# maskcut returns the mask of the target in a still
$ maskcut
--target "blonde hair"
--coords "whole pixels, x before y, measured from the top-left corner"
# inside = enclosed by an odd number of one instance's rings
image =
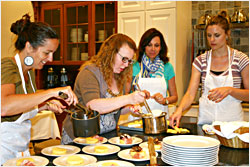
[[[134,41],[129,37],[127,35],[121,34],[113,34],[113,35],[106,39],[101,46],[101,47],[97,55],[93,56],[90,60],[83,64],[80,68],[81,71],[85,66],[93,64],[97,66],[99,68],[103,75],[104,79],[108,86],[111,86],[112,82],[113,70],[113,66],[115,62],[115,57],[116,55],[119,51],[122,46],[127,45],[136,53],[136,45]],[[132,65],[129,65],[125,70],[120,73],[115,73],[114,75],[119,91],[122,92],[126,83],[132,80]]]

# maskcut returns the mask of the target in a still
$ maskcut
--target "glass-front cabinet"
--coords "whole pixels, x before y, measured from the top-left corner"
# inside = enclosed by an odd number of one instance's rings
[[[88,60],[92,56],[96,54],[99,50],[103,41],[111,35],[117,32],[117,2],[111,1],[87,1],[67,2],[69,1],[61,2],[54,2],[44,1],[46,3],[40,2],[41,10],[40,21],[43,21],[51,25],[56,30],[59,35],[60,39],[60,45],[58,49],[54,55],[54,61],[48,64],[61,65],[61,64],[66,65],[80,65],[84,61]]]
[[[65,14],[64,21],[65,22],[64,27],[66,33],[65,36],[65,42],[64,44],[66,56],[64,58],[65,62],[84,61],[88,60],[89,56],[88,56],[90,44],[89,46],[89,37],[88,32],[91,31],[91,26],[89,18],[90,14],[90,6],[91,6],[90,2],[80,2],[82,3],[70,4],[65,4],[64,7]]]
[[[35,20],[45,22],[52,26],[56,31],[59,36],[59,46],[53,57],[53,62],[48,62],[42,70],[36,70],[36,76],[38,79],[37,85],[38,89],[42,89],[47,86],[44,86],[48,73],[49,68],[52,67],[57,75],[60,76],[60,72],[62,68],[66,68],[71,85],[73,86],[75,78],[78,72],[79,67],[92,56],[96,55],[105,39],[117,32],[117,1],[32,1]]]
[[[55,29],[59,37],[59,39],[61,39],[63,36],[63,30],[62,26],[63,20],[62,20],[63,18],[61,17],[62,13],[63,10],[61,5],[56,5],[54,6],[50,6],[44,7],[42,11],[43,21],[47,23],[54,29]],[[58,48],[54,54],[53,56],[53,60],[55,64],[60,64],[63,56],[63,49],[62,45],[61,40],[60,41]]]
[[[115,2],[104,3],[96,2],[95,1],[94,10],[95,12],[94,24],[92,24],[96,27],[94,27],[95,31],[94,35],[95,43],[95,50],[94,54],[96,54],[99,50],[103,41],[108,37],[113,34],[116,33],[116,25],[115,10],[116,12],[115,6]]]

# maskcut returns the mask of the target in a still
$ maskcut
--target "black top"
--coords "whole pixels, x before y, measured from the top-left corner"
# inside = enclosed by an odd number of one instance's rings
[[[213,74],[217,75],[221,75],[224,71],[216,71],[210,70]]]

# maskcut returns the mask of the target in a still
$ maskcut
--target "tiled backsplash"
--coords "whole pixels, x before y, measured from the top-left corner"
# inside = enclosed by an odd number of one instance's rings
[[[218,12],[225,9],[231,18],[235,10],[239,9],[243,9],[243,11],[249,18],[249,1],[192,1],[192,23],[193,27],[198,24],[198,21],[201,15],[209,14],[213,16],[218,14]],[[249,56],[249,28],[239,28],[235,29],[231,29],[231,40],[232,38],[231,45],[232,47],[239,50],[243,52]],[[198,49],[205,48],[205,44],[206,40],[204,38],[201,42],[201,40],[197,40],[200,36],[204,37],[204,32],[198,32],[197,30],[193,29],[194,33],[194,57],[198,56],[197,55]]]

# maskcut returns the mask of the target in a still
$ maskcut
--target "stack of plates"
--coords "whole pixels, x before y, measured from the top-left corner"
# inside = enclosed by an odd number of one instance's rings
[[[162,160],[166,163],[171,165],[184,166],[189,165],[196,166],[194,165],[201,166],[212,166],[218,163],[218,158],[219,148],[220,142],[216,139],[209,137],[202,136],[186,135],[177,135],[179,136],[175,136],[165,137],[163,140],[161,156]]]
[[[82,40],[83,35],[82,34],[82,29],[80,28],[72,28],[71,31],[70,35],[72,43],[73,42],[81,42]]]
[[[106,36],[107,36],[107,31],[105,30],[98,30],[98,40],[100,41],[104,41]]]
[[[71,60],[75,60],[74,61],[78,60],[78,54],[77,56],[78,48],[77,47],[73,47],[72,50]]]

